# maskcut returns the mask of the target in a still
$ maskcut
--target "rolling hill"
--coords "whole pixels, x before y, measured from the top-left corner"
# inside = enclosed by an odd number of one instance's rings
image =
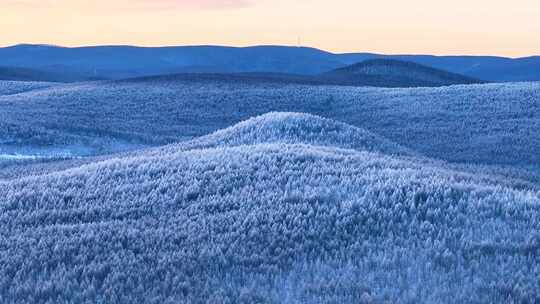
[[[91,79],[114,79],[129,78],[163,74],[202,72],[207,73],[234,73],[257,72],[310,75],[316,75],[359,62],[372,59],[394,59],[412,62],[486,81],[540,81],[540,57],[536,56],[516,59],[490,56],[440,56],[418,55],[385,55],[365,53],[336,54],[312,48],[302,47],[270,46],[260,46],[240,48],[215,46],[195,46],[150,48],[127,46],[103,46],[70,48],[45,45],[17,45],[10,47],[0,48],[0,66],[6,66],[35,69],[57,75],[69,75],[65,81],[79,81]]]
[[[5,95],[11,95],[18,94],[35,90],[42,89],[50,88],[58,84],[57,83],[45,82],[20,81],[0,81],[0,96]]]
[[[481,175],[462,172],[407,156],[398,145],[370,132],[331,120],[297,113],[270,113],[191,141],[93,162],[36,176],[26,176],[0,181],[0,223],[3,228],[0,232],[0,296],[9,303],[88,302],[141,303],[298,303],[359,302],[426,303],[539,301],[535,279],[539,276],[540,193],[500,185]]]
[[[482,81],[461,75],[452,73],[411,62],[389,59],[372,59],[328,72],[321,75],[320,78],[330,83],[345,85],[388,87],[431,87],[462,84],[474,84],[481,83]]]
[[[95,78],[81,74],[74,74],[66,73],[60,69],[52,69],[38,70],[30,68],[12,67],[4,67],[0,66],[0,80],[23,81],[46,82],[71,82],[75,81],[96,80]]]
[[[24,81],[41,81],[45,80],[52,81],[53,76],[43,72],[25,68],[1,67],[0,65],[0,80]]]
[[[60,154],[64,156],[96,155],[172,143],[204,135],[237,123],[250,117],[273,111],[300,112],[315,114],[338,120],[379,134],[403,146],[430,157],[458,163],[469,163],[526,168],[532,172],[540,172],[539,160],[540,138],[536,129],[540,128],[539,112],[540,88],[538,83],[468,85],[434,88],[396,89],[300,85],[266,82],[245,83],[224,79],[184,81],[174,78],[158,77],[142,80],[97,82],[61,85],[9,96],[0,96],[0,154],[40,154],[45,157]]]
[[[320,86],[324,85],[343,86],[362,86],[396,88],[429,87],[436,87],[463,84],[478,84],[487,82],[479,80],[410,62],[391,60],[374,59],[317,75],[300,75],[294,74],[253,72],[249,73],[183,73],[141,77],[125,79],[126,82],[139,82],[137,83],[170,81],[197,82],[208,81],[237,82],[247,84],[288,84]]]

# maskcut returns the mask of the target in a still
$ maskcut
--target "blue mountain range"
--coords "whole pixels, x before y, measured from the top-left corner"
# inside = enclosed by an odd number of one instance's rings
[[[421,55],[385,55],[369,53],[356,53],[336,54],[313,48],[302,47],[274,46],[236,47],[212,46],[145,47],[123,46],[100,46],[71,48],[48,45],[35,45],[23,44],[0,49],[0,65],[4,70],[12,68],[34,70],[40,75],[52,75],[50,81],[74,81],[98,79],[119,79],[163,74],[186,73],[232,73],[263,72],[308,75],[316,75],[370,59],[390,59],[408,61],[486,81],[540,81],[540,56],[520,58],[510,58],[490,56],[443,56]],[[53,77],[60,74],[63,77]]]

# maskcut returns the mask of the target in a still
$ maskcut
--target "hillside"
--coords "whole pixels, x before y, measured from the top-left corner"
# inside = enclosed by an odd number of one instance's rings
[[[536,83],[468,85],[437,88],[395,89],[292,85],[280,83],[246,83],[224,80],[188,81],[158,78],[153,80],[102,82],[62,85],[10,96],[0,96],[0,154],[4,153],[82,155],[94,155],[172,143],[204,135],[237,123],[250,117],[273,111],[310,113],[342,121],[359,128],[364,128],[429,157],[455,162],[517,167],[540,172],[539,163],[540,136],[536,129],[540,128],[540,85]]]
[[[0,80],[24,81],[38,81],[49,80],[46,73],[30,69],[24,68],[4,67],[0,66]]]
[[[268,143],[277,143],[294,144],[299,143],[347,149],[363,150],[373,152],[379,152],[391,155],[415,155],[415,153],[407,149],[365,130],[331,120],[307,114],[293,113],[268,113],[239,123],[233,126],[193,140],[188,144],[191,148],[228,147]],[[178,149],[174,145],[172,149]]]
[[[540,274],[539,211],[540,193],[521,190],[498,184],[477,174],[464,173],[411,158],[398,158],[399,146],[369,132],[341,123],[309,115],[289,113],[270,113],[189,142],[91,163],[34,177],[28,176],[0,182],[0,225],[0,260],[5,262],[0,269],[0,293],[2,300],[14,303],[74,302],[159,303],[175,302],[198,303],[304,303],[353,302],[432,303],[525,301],[531,303],[539,300],[535,280]]]
[[[426,158],[418,153],[365,130],[324,118],[307,114],[277,112],[254,117],[228,128],[191,140],[155,148],[139,149],[121,153],[88,157],[70,157],[56,150],[56,154],[36,156],[24,156],[18,155],[8,156],[3,159],[0,154],[0,180],[6,180],[17,179],[22,177],[43,175],[58,171],[62,171],[84,165],[108,160],[139,156],[157,156],[167,153],[174,153],[182,151],[241,146],[266,143],[277,144],[306,144],[343,149],[351,149],[362,151],[377,152],[405,159],[413,159],[425,166],[436,167],[444,166],[450,170],[476,175],[479,180],[493,184],[502,185],[518,189],[540,191],[540,174],[533,171],[516,168],[509,166],[483,166],[472,163],[462,165],[458,164],[450,164],[436,160]]]
[[[21,81],[48,82],[66,82],[77,81],[92,80],[92,77],[90,76],[65,73],[62,69],[58,69],[54,68],[50,69],[38,70],[30,68],[20,67],[6,67],[0,66],[0,80]]]
[[[484,166],[472,163],[460,164],[451,164],[427,158],[418,153],[365,130],[332,120],[308,114],[276,112],[254,117],[230,127],[195,139],[156,148],[137,149],[128,152],[105,155],[81,157],[71,157],[58,151],[54,154],[27,156],[15,155],[0,157],[0,180],[16,179],[33,175],[37,176],[65,170],[96,162],[144,155],[145,157],[190,150],[194,150],[229,147],[238,147],[248,145],[268,143],[275,144],[308,144],[326,147],[364,151],[377,152],[405,159],[412,159],[426,166],[437,167],[443,166],[452,170],[475,175],[484,182],[506,186],[518,189],[540,190],[540,174],[534,171],[517,168],[510,166]]]
[[[254,117],[228,128],[191,140],[155,148],[137,149],[128,152],[90,157],[80,157],[72,158],[58,153],[54,156],[46,157],[13,155],[9,157],[5,154],[3,162],[0,153],[0,179],[11,179],[24,177],[30,175],[40,175],[114,158],[123,158],[143,155],[150,156],[189,150],[229,147],[268,143],[294,144],[303,143],[335,148],[364,150],[374,152],[379,152],[397,156],[419,156],[415,152],[391,142],[370,132],[342,123],[309,114],[297,113],[270,113]]]
[[[45,82],[20,81],[0,81],[0,96],[5,95],[10,95],[23,93],[35,90],[42,89],[50,88],[58,84],[55,83]]]
[[[372,59],[393,59],[413,62],[473,78],[489,81],[540,81],[540,57],[536,56],[516,59],[490,56],[440,56],[418,55],[387,55],[364,53],[336,54],[316,49],[304,47],[270,46],[260,46],[239,48],[215,46],[196,46],[151,48],[127,46],[103,46],[70,48],[45,45],[17,45],[10,47],[0,48],[0,66],[7,66],[38,70],[56,75],[68,75],[64,81],[79,81],[91,79],[119,79],[164,74],[187,73],[237,73],[256,72],[311,75],[316,75],[359,62]]]
[[[171,81],[196,82],[208,81],[215,82],[237,82],[245,84],[273,84],[296,85],[331,86],[363,86],[389,88],[436,87],[464,84],[478,84],[486,82],[447,72],[422,66],[414,63],[389,60],[373,60],[373,65],[370,60],[365,63],[358,64],[348,67],[317,75],[301,75],[276,73],[183,73],[131,78],[120,81],[141,83]],[[360,72],[363,64],[370,65],[371,72]],[[374,74],[376,69],[380,69],[378,74]]]
[[[372,59],[325,73],[321,75],[321,78],[331,82],[342,84],[354,85],[392,87],[431,87],[462,84],[474,84],[481,83],[481,81],[457,74],[429,67],[412,62],[388,59]]]

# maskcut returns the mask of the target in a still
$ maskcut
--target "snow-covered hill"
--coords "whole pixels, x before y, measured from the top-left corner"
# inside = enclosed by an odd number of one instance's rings
[[[412,151],[365,130],[332,120],[308,114],[300,113],[274,112],[258,116],[239,123],[233,126],[193,140],[188,142],[170,146],[170,150],[179,149],[196,149],[218,147],[232,147],[265,143],[272,143],[295,144],[300,143],[339,148],[381,152],[392,155],[416,155]],[[158,151],[162,151],[167,148],[159,148]]]
[[[536,279],[540,274],[540,193],[498,183],[489,178],[453,169],[442,163],[425,161],[383,138],[348,125],[310,115],[287,113],[270,113],[189,142],[124,155],[50,171],[44,175],[21,177],[0,181],[0,262],[0,299],[9,303],[86,302],[144,303],[310,303],[346,302],[439,303],[471,302],[488,303],[540,301]]]
[[[18,81],[0,81],[0,96],[5,95],[9,95],[22,93],[27,92],[38,89],[49,88],[59,84],[47,82]]]
[[[353,85],[375,86],[380,87],[432,87],[462,84],[477,84],[483,82],[480,80],[453,73],[412,62],[389,59],[372,59],[324,73],[321,77],[337,83]]]
[[[338,120],[379,134],[398,144],[430,157],[456,162],[512,166],[540,171],[540,132],[540,83],[498,84],[455,86],[439,88],[390,89],[296,85],[277,83],[243,83],[224,79],[183,81],[173,79],[151,78],[146,80],[73,84],[9,96],[0,96],[0,149],[12,151],[18,149],[33,151],[41,147],[61,147],[68,152],[72,146],[76,155],[78,150],[93,155],[171,143],[204,135],[229,126],[251,117],[274,111],[310,113]]]

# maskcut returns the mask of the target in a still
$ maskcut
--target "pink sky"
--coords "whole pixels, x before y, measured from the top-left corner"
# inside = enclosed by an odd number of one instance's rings
[[[145,46],[211,44],[242,46],[264,44],[296,45],[299,36],[303,45],[311,46],[337,52],[361,51],[387,53],[476,54],[502,55],[515,57],[540,54],[540,0],[516,0],[512,1],[490,0],[457,0],[449,1],[415,0],[404,1],[392,0],[365,1],[361,0],[140,0],[0,0],[0,45],[9,45],[21,43],[43,43],[70,46],[112,44],[129,44]]]

